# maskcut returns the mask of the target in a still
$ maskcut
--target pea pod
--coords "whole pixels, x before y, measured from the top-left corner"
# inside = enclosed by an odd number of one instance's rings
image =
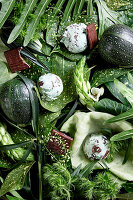
[[[11,136],[7,131],[5,126],[1,123],[0,124],[0,141],[1,145],[8,145],[15,144],[12,139]],[[13,159],[14,160],[20,160],[26,152],[26,150],[20,147],[17,147],[19,148],[8,150],[6,151],[7,155]],[[34,159],[34,157],[32,153],[31,152],[27,158],[28,161],[33,161]]]

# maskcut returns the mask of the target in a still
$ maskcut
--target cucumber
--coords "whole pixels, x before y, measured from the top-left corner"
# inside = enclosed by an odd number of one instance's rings
[[[26,124],[31,120],[32,114],[32,110],[31,105],[29,92],[27,87],[23,81],[17,77],[15,77],[15,78],[3,84],[0,88],[0,106],[2,111],[9,120],[17,124]],[[32,81],[31,82],[33,85],[34,88],[34,85]]]
[[[129,66],[133,65],[133,29],[125,25],[120,24],[116,24],[109,27],[109,28],[105,30],[98,44],[98,49],[99,53],[103,59],[110,63],[114,65],[125,66]]]

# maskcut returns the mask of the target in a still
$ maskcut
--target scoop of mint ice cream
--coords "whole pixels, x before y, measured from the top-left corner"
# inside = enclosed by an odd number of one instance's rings
[[[78,24],[74,23],[76,24],[72,24],[67,27],[62,36],[61,42],[64,43],[64,44],[69,51],[73,53],[79,53],[84,51],[87,47],[87,39],[86,28],[87,26],[83,23]]]
[[[49,101],[51,101],[57,99],[58,96],[62,93],[63,89],[63,85],[62,81],[60,77],[54,74],[50,73],[46,74],[45,74],[39,77],[38,85],[39,87],[39,91],[41,94],[43,99]]]

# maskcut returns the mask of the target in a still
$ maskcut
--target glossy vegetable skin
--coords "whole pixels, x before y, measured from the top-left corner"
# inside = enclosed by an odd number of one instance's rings
[[[106,30],[105,30],[99,42],[98,47],[99,52],[102,58],[106,60],[108,62],[115,65],[126,66],[128,66],[133,65],[133,29],[125,25],[120,24],[116,24],[111,26]]]
[[[3,84],[0,89],[0,106],[3,112],[6,116],[10,120],[18,124],[24,124],[28,123],[31,119],[32,112],[31,107],[29,92],[24,82],[16,77],[16,78],[13,79]]]

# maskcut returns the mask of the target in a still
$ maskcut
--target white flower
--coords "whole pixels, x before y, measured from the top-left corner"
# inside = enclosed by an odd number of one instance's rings
[[[94,88],[91,89],[91,93],[93,97],[94,102],[95,101],[99,101],[100,95],[101,97],[104,93],[104,88],[103,87],[99,88],[92,87]]]
[[[53,100],[57,99],[58,96],[62,93],[63,89],[63,85],[62,81],[59,76],[56,75],[51,73],[47,73],[49,74],[45,74],[39,77],[38,85],[39,87],[39,91],[42,95],[44,100],[50,101]]]
[[[66,29],[62,36],[61,42],[64,43],[64,44],[69,51],[73,53],[79,53],[84,51],[87,47],[87,39],[86,28],[87,26],[83,23],[78,24],[74,23],[76,24],[69,25]]]

